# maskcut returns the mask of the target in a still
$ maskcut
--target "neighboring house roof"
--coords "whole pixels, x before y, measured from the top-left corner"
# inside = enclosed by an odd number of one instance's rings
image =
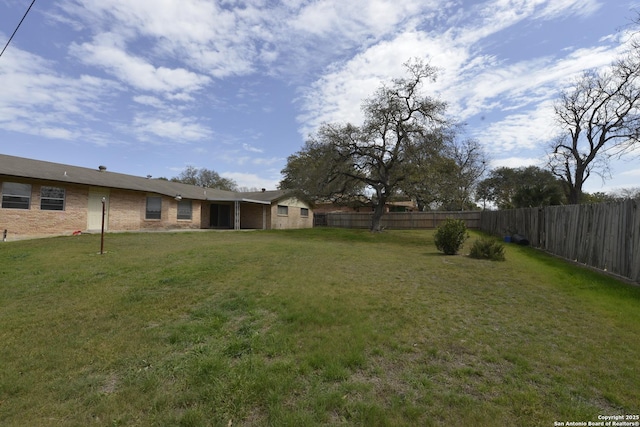
[[[243,193],[203,187],[157,179],[146,178],[111,172],[99,169],[93,169],[42,161],[0,154],[0,175],[86,185],[100,187],[139,191],[159,194],[174,197],[178,195],[185,199],[220,201],[242,201],[266,204],[270,204],[286,196],[288,192],[283,190]]]

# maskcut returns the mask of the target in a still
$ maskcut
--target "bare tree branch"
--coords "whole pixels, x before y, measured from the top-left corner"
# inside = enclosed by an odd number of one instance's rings
[[[626,154],[640,143],[640,44],[631,43],[631,48],[627,54],[613,63],[606,72],[587,71],[576,81],[571,89],[562,93],[554,108],[563,137],[557,139],[550,148],[549,166],[551,171],[564,182],[569,203],[580,203],[582,196],[582,186],[593,172],[605,179],[609,176],[609,160],[614,157],[620,157]]]

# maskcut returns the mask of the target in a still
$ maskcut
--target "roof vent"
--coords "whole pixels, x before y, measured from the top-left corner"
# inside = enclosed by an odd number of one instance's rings
[[[261,189],[262,192],[266,192],[266,189],[264,188]]]
[[[107,170],[107,167],[102,165],[101,164],[98,168],[100,172],[103,172]]]
[[[147,179],[151,179],[152,177],[153,176],[149,174],[147,175],[146,176]]]

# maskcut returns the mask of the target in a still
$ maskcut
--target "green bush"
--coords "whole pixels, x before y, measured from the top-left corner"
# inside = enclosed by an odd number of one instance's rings
[[[504,245],[498,240],[491,238],[482,238],[475,241],[471,249],[469,256],[473,258],[482,259],[488,259],[494,261],[505,261],[504,249]]]
[[[448,218],[437,230],[435,236],[435,242],[437,249],[443,252],[447,255],[455,255],[468,237],[467,229],[464,221]]]

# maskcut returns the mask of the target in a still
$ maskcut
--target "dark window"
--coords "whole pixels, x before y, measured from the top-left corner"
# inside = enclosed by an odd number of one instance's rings
[[[308,217],[309,215],[309,209],[307,208],[300,208],[300,213],[301,217]]]
[[[41,188],[41,193],[40,210],[58,210],[60,211],[64,210],[65,200],[65,188],[43,186]]]
[[[161,197],[147,197],[146,202],[146,212],[145,219],[161,219],[162,199]]]
[[[2,208],[17,209],[29,209],[31,194],[31,185],[27,184],[7,182],[4,182],[2,186]]]
[[[280,205],[278,205],[277,208],[277,214],[280,215],[288,215],[288,206]]]
[[[192,218],[192,201],[188,200],[182,200],[178,202],[177,213],[177,219],[180,220],[191,220]]]
[[[231,228],[231,205],[225,204],[211,204],[210,207],[210,226],[213,228]]]

